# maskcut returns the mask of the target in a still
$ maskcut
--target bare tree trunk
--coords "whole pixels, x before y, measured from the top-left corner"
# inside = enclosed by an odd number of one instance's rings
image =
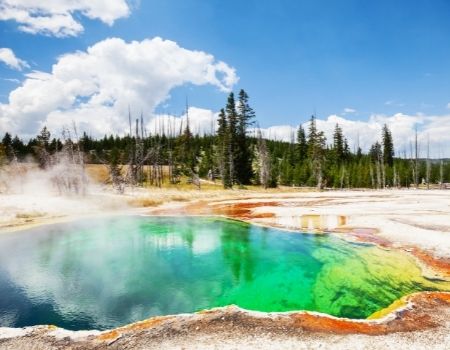
[[[234,184],[234,164],[233,157],[232,146],[231,142],[232,141],[228,142],[228,149],[229,165],[230,181],[232,187]]]
[[[322,188],[323,177],[322,170],[322,165],[320,161],[318,161],[317,164],[317,172],[316,176],[317,180],[317,190],[321,190]]]
[[[380,189],[381,185],[381,172],[380,165],[381,163],[379,157],[378,158],[376,164],[376,173],[377,185],[377,189]]]
[[[393,170],[393,187],[400,187],[398,186],[399,180],[397,175],[396,166],[394,163]]]
[[[268,152],[265,140],[262,137],[261,131],[258,128],[258,149],[260,168],[260,180],[262,185],[266,190],[269,186],[270,172],[270,161]]]
[[[341,176],[340,181],[340,188],[342,191],[343,187],[345,172],[345,166],[342,166]]]
[[[372,188],[375,188],[375,182],[373,168],[372,164],[370,161],[369,168],[370,176],[371,180]]]
[[[427,190],[431,189],[430,188],[430,154],[429,156],[430,148],[429,140],[429,136],[428,134],[427,143],[427,152],[426,169],[426,174]]]
[[[417,127],[416,125],[415,132],[415,152],[414,171],[414,178],[415,188],[418,188],[418,148],[417,131]]]

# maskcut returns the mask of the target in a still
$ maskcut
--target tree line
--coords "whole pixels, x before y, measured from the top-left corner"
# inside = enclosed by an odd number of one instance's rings
[[[450,161],[419,158],[418,152],[417,131],[408,157],[395,154],[392,135],[388,126],[384,125],[379,139],[365,154],[360,147],[352,151],[340,125],[336,124],[332,139],[327,141],[323,131],[318,129],[315,115],[311,116],[306,128],[300,125],[295,138],[290,142],[269,140],[264,138],[256,126],[255,113],[249,103],[249,95],[241,89],[235,98],[233,91],[229,95],[224,108],[220,110],[217,122],[217,129],[212,134],[196,135],[191,132],[188,111],[186,107],[186,121],[177,133],[173,125],[169,125],[152,134],[146,132],[142,115],[134,120],[129,116],[130,131],[126,136],[111,135],[96,139],[84,133],[81,137],[71,135],[66,131],[63,138],[53,138],[45,126],[36,137],[25,142],[17,136],[5,132],[0,145],[0,165],[13,162],[23,162],[30,159],[37,162],[42,169],[48,166],[49,159],[69,145],[83,155],[83,163],[99,163],[108,167],[112,184],[122,191],[125,185],[160,186],[165,182],[175,184],[185,179],[200,188],[200,178],[222,183],[224,188],[260,185],[266,188],[282,186],[305,186],[319,188],[360,188],[417,187],[421,184],[428,186],[450,182]]]

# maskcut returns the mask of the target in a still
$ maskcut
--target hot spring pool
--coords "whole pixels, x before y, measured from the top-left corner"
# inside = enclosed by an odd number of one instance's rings
[[[412,258],[400,252],[383,250],[372,245],[350,243],[331,235],[300,234],[259,227],[236,221],[219,218],[193,217],[147,217],[126,216],[91,219],[70,223],[51,225],[25,231],[0,235],[0,326],[18,327],[41,324],[52,324],[69,329],[107,329],[147,318],[151,316],[193,312],[203,309],[234,304],[249,310],[272,311],[312,310],[349,318],[365,318],[406,294],[417,291],[450,290],[450,283],[425,279]]]

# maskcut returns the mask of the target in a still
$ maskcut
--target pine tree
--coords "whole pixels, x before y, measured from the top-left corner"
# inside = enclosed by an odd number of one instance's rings
[[[12,146],[12,138],[10,133],[6,132],[2,140],[2,144],[4,148],[5,155],[8,161],[10,161],[12,160],[14,156],[14,152]]]
[[[50,138],[51,135],[46,126],[44,126],[40,133],[37,137],[38,142],[42,148],[43,147],[46,150],[48,150]]]
[[[375,166],[375,174],[373,174],[374,179],[372,180],[373,186],[376,184],[376,188],[380,188],[383,187],[382,184],[382,175],[383,166],[382,168],[383,160],[383,156],[382,147],[378,141],[373,145],[372,145],[370,150],[369,152],[370,158],[372,162]],[[375,180],[375,175],[376,177],[376,183]]]
[[[270,173],[268,187],[271,188],[275,188],[278,186],[280,171],[279,167],[280,167],[279,159],[273,154],[271,154],[270,157]]]
[[[50,137],[51,135],[46,126],[44,126],[39,135],[36,137],[37,141],[37,145],[35,148],[35,152],[37,156],[40,168],[45,168],[48,166],[50,153],[49,152],[49,145]],[[68,141],[70,141],[71,143],[70,137]]]
[[[282,158],[280,164],[280,183],[283,185],[287,186],[291,186],[293,181],[293,166],[291,160],[292,156],[291,155],[291,149],[289,148],[285,153]]]
[[[302,164],[307,157],[308,155],[308,146],[306,138],[306,134],[304,129],[300,123],[298,130],[297,131],[297,160]]]
[[[252,124],[255,117],[255,114],[253,110],[249,105],[248,101],[249,97],[245,91],[242,88],[239,93],[239,98],[237,116],[238,121],[237,128],[236,142],[235,159],[235,167],[236,181],[241,184],[250,184],[253,176],[252,165],[252,153],[250,149],[250,143],[247,134],[247,128]]]
[[[26,155],[26,151],[25,146],[22,141],[22,139],[21,141],[17,135],[12,139],[11,146],[14,151],[14,152],[18,159],[22,160]]]
[[[224,189],[232,187],[232,183],[231,179],[229,162],[230,158],[229,151],[230,147],[229,143],[230,143],[228,123],[224,109],[221,109],[218,120],[218,129],[217,134],[218,140],[217,151],[220,175],[221,175],[223,185]]]
[[[341,165],[347,160],[350,153],[348,143],[346,139],[343,134],[342,128],[337,124],[336,124],[333,136],[333,153],[334,161],[336,165]]]
[[[386,164],[391,167],[393,166],[394,152],[394,147],[393,142],[392,135],[387,125],[385,123],[382,130],[383,157],[384,164]]]
[[[362,157],[362,151],[361,147],[358,146],[356,156],[357,160],[360,160]]]
[[[0,167],[8,163],[7,155],[6,154],[6,150],[5,146],[1,143],[0,144]]]
[[[183,166],[183,171],[187,176],[191,176],[195,172],[196,160],[196,156],[193,141],[193,135],[190,129],[189,117],[187,115],[186,125],[179,139],[180,150],[179,154],[181,158],[181,162]]]
[[[313,115],[310,120],[308,139],[308,157],[311,163],[312,171],[315,178],[316,186],[320,190],[323,186],[323,170],[326,139],[323,132],[317,130],[315,116]]]
[[[231,184],[234,184],[236,179],[236,167],[237,153],[236,151],[238,147],[237,145],[238,139],[237,140],[238,124],[238,117],[236,109],[234,95],[232,91],[229,95],[225,111],[226,112],[228,127],[228,157],[229,175],[231,180]]]

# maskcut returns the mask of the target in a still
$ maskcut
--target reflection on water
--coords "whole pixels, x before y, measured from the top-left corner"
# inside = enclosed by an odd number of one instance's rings
[[[300,227],[306,229],[312,230],[314,229],[319,230],[334,229],[346,225],[346,217],[341,215],[318,215],[309,214],[305,215],[300,215]]]
[[[316,230],[322,231],[331,230],[347,225],[347,217],[340,215],[328,215],[314,214],[292,215],[278,213],[273,220],[277,225],[282,226],[288,228],[298,228],[309,231]]]
[[[420,270],[408,256],[379,249],[373,246],[352,244],[327,235],[320,236],[284,232],[274,229],[268,229],[230,220],[199,217],[186,218],[115,217],[100,219],[86,223],[59,224],[12,234],[1,234],[0,242],[0,326],[22,326],[38,324],[52,324],[71,329],[106,329],[157,315],[191,312],[201,309],[236,304],[244,308],[263,311],[314,310],[341,316],[357,318],[366,317],[405,294],[422,290],[450,290],[449,283],[428,281],[421,276]]]

